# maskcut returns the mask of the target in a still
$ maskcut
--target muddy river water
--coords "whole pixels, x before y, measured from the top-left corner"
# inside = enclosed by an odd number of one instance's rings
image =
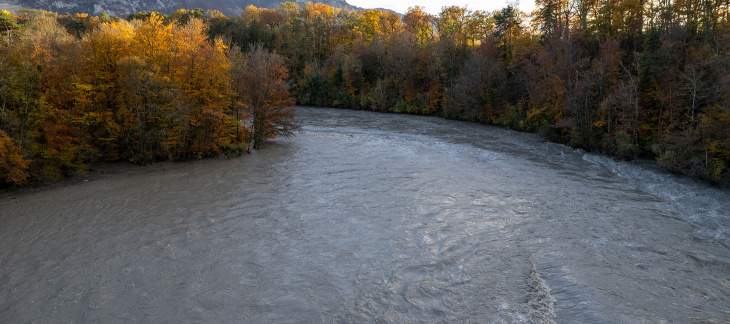
[[[263,149],[236,159],[219,159],[153,166],[154,172],[125,172],[78,184],[26,194],[5,195],[0,198],[0,323],[419,323],[730,323],[730,194],[705,184],[669,175],[643,162],[624,162],[543,141],[534,135],[481,125],[425,117],[297,107],[296,117],[301,127],[293,137],[272,140]]]

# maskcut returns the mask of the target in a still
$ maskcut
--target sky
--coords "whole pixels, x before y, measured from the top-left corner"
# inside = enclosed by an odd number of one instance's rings
[[[348,3],[363,8],[379,8],[390,9],[402,14],[405,14],[409,8],[417,5],[423,7],[426,12],[436,15],[440,12],[442,7],[455,5],[461,7],[465,7],[470,10],[481,10],[489,12],[502,9],[507,6],[508,0],[451,0],[395,0],[347,0]],[[529,14],[535,8],[534,0],[513,0],[508,3],[513,3],[519,1],[519,8],[523,11]]]

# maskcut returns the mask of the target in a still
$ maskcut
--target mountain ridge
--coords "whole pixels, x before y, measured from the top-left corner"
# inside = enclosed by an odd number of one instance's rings
[[[104,12],[110,15],[116,15],[122,17],[142,11],[154,11],[169,14],[178,9],[192,9],[217,10],[230,17],[239,16],[247,6],[252,5],[262,8],[274,8],[288,0],[81,0],[77,1],[65,0],[4,0],[0,5],[0,10],[16,11],[24,8],[44,10],[61,13],[86,13],[96,15]],[[349,8],[357,10],[364,9],[349,4],[344,0],[320,0],[312,2],[320,2],[336,8]],[[310,1],[307,0],[293,0],[300,5]]]

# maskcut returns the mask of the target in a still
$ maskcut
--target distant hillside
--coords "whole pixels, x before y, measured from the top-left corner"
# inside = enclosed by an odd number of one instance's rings
[[[228,16],[238,16],[244,8],[250,5],[267,8],[274,8],[287,0],[81,0],[77,1],[67,0],[0,0],[0,9],[16,10],[23,8],[39,9],[61,13],[87,13],[95,15],[104,12],[110,15],[116,15],[122,17],[142,11],[156,11],[168,14],[177,9],[183,8],[188,9],[200,8],[205,10],[212,9],[218,10]],[[312,2],[321,2],[336,8],[342,8],[349,7],[355,9],[361,9],[348,4],[345,0],[318,0]],[[294,0],[294,2],[301,4],[309,2],[305,0]]]

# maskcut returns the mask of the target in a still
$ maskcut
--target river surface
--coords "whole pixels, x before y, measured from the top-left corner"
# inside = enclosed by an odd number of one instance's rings
[[[536,136],[494,127],[425,117],[298,107],[295,115],[302,128],[292,137],[273,140],[262,149],[240,158],[157,165],[149,172],[122,172],[96,180],[27,194],[4,195],[0,199],[0,323],[453,323],[730,323],[730,194],[705,184],[669,175],[645,163],[627,163],[542,141]]]

